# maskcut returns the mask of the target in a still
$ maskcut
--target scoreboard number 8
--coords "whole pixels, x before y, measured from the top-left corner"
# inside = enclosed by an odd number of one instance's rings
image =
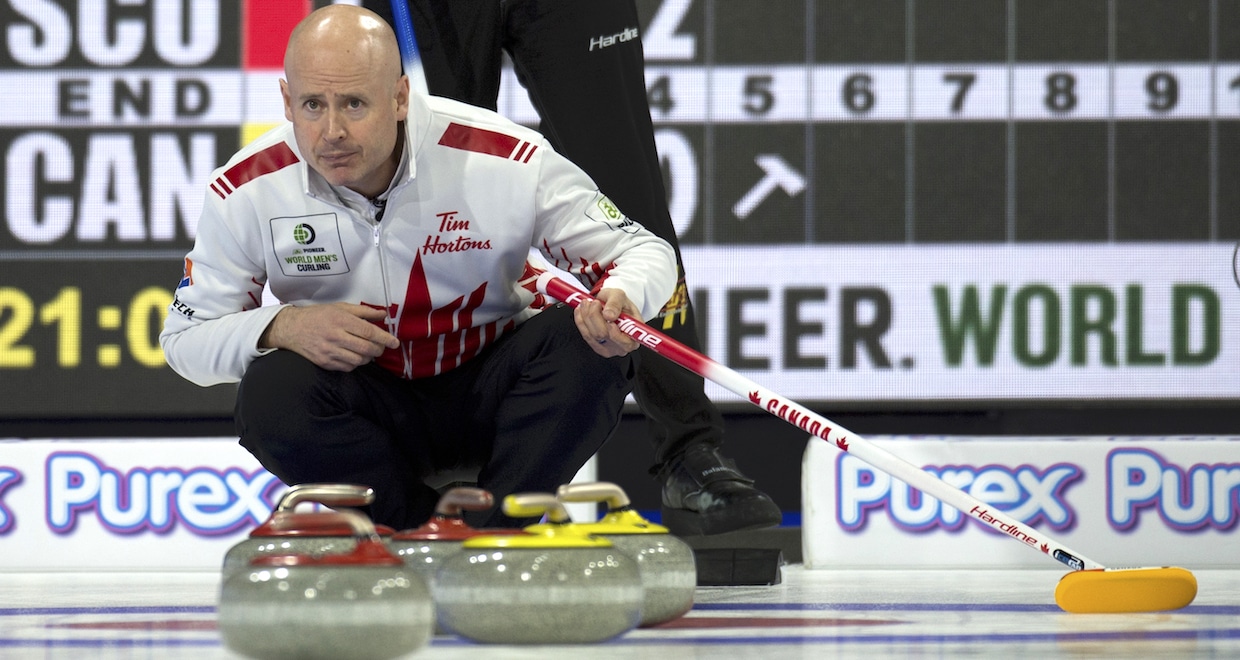
[[[1076,77],[1069,73],[1053,73],[1047,77],[1047,94],[1045,98],[1045,103],[1049,111],[1061,113],[1069,112],[1075,108],[1077,103],[1076,91]]]

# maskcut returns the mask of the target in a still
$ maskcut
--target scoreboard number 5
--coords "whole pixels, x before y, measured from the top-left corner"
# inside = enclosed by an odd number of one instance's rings
[[[773,90],[774,76],[763,73],[763,75],[751,75],[746,77],[744,85],[744,93],[745,101],[742,108],[751,115],[762,115],[768,113],[774,105],[775,99]]]

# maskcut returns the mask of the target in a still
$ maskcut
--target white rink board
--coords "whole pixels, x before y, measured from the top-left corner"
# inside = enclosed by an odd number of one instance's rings
[[[0,446],[0,543],[23,551],[0,553],[0,570],[105,570],[147,567],[151,570],[218,568],[226,551],[265,519],[285,487],[233,439],[50,440],[5,440]]]
[[[874,444],[955,484],[978,499],[1000,509],[1089,558],[1110,567],[1180,565],[1190,568],[1234,568],[1240,566],[1240,437],[891,437],[870,438]],[[810,438],[803,460],[802,509],[804,563],[807,568],[1044,568],[1056,565],[1056,561],[981,525],[815,437]]]
[[[266,519],[286,487],[265,469],[233,438],[217,438],[25,440],[0,440],[0,571],[146,570],[219,570],[226,551]],[[591,504],[570,505],[574,520],[582,521],[595,514]],[[593,458],[578,474],[574,481],[594,480],[598,471]]]

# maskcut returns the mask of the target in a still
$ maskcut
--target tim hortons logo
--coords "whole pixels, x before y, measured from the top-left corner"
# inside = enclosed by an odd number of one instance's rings
[[[491,243],[489,239],[480,241],[464,236],[457,236],[453,239],[445,240],[438,235],[428,237],[422,249],[422,254],[437,254],[459,252],[471,250],[491,250]],[[457,219],[458,211],[450,211],[436,214],[440,221],[439,232],[467,232],[470,228],[470,221],[466,219]]]

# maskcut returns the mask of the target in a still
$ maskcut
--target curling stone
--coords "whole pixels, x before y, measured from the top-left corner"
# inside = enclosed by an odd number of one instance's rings
[[[232,651],[260,660],[291,659],[325,660],[394,658],[413,652],[428,643],[434,616],[432,601],[424,582],[387,548],[368,518],[355,510],[319,514],[348,525],[354,532],[354,545],[349,551],[313,556],[307,553],[269,554],[253,558],[245,568],[227,576],[221,587],[218,621],[224,644]]]
[[[354,547],[355,537],[352,528],[337,517],[326,516],[320,511],[296,511],[297,506],[303,503],[316,503],[329,507],[353,507],[369,505],[374,499],[374,491],[367,486],[344,484],[298,484],[288,489],[266,521],[251,531],[249,537],[230,548],[224,557],[222,571],[225,577],[233,571],[246,567],[253,557],[271,554],[308,553],[312,555],[345,551]],[[384,526],[376,526],[382,536],[390,536],[394,530]]]
[[[462,517],[463,510],[486,510],[493,505],[494,499],[491,493],[482,489],[470,487],[458,487],[446,491],[441,497],[432,518],[418,528],[396,532],[388,541],[388,546],[411,569],[422,576],[434,598],[436,591],[436,574],[446,558],[461,551],[462,541],[475,536],[488,535],[527,534],[524,530],[513,528],[475,528],[468,525]],[[447,631],[437,624],[435,632],[442,635]]]
[[[389,548],[403,560],[408,567],[423,575],[434,593],[434,577],[445,558],[460,551],[463,540],[477,536],[488,535],[527,534],[523,529],[475,528],[468,525],[462,517],[463,510],[486,510],[493,505],[494,499],[491,493],[482,489],[470,487],[458,487],[446,491],[441,497],[432,518],[418,528],[396,532],[388,541]]]
[[[692,547],[670,533],[668,529],[645,519],[631,507],[626,493],[616,484],[605,482],[564,484],[557,489],[557,499],[562,502],[605,502],[609,509],[598,522],[576,524],[589,533],[611,541],[616,548],[635,558],[639,567],[644,594],[640,626],[651,626],[678,618],[692,609],[697,580],[695,559]]]
[[[504,512],[513,517],[547,516],[550,522],[529,535],[479,536],[464,540],[461,551],[445,559],[437,577],[436,601],[440,625],[446,630],[477,642],[507,644],[566,644],[599,642],[616,637],[637,626],[641,618],[642,588],[636,561],[616,549],[610,541],[588,535],[572,523],[564,506],[549,494],[522,494],[505,497]]]

